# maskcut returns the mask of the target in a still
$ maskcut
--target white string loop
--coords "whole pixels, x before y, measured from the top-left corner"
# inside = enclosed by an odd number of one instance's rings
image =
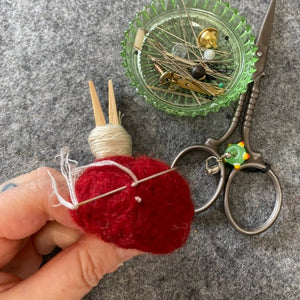
[[[61,172],[66,181],[69,190],[71,203],[67,201],[59,194],[55,180],[52,175],[48,172],[51,180],[53,191],[59,203],[55,204],[51,204],[55,207],[62,205],[70,209],[77,209],[79,206],[75,191],[75,183],[79,176],[87,169],[93,167],[114,166],[120,169],[125,172],[130,176],[134,183],[138,181],[137,177],[131,170],[120,164],[114,161],[108,160],[98,161],[85,166],[77,167],[76,168],[77,162],[69,159],[69,147],[62,147],[60,154],[60,160]]]

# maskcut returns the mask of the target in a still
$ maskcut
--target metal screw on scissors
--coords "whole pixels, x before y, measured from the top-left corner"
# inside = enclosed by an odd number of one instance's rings
[[[256,41],[258,59],[255,65],[257,70],[253,75],[253,83],[247,87],[252,92],[247,107],[242,130],[242,135],[245,146],[250,157],[245,163],[240,166],[239,170],[235,169],[232,170],[225,184],[225,170],[224,159],[228,158],[228,153],[221,155],[218,152],[218,147],[226,141],[232,134],[235,130],[237,126],[243,110],[247,94],[247,92],[241,94],[233,119],[229,128],[222,138],[217,140],[212,138],[207,139],[204,145],[196,145],[188,147],[179,153],[172,163],[171,168],[175,167],[183,156],[192,151],[203,151],[212,155],[206,160],[207,172],[209,174],[214,174],[219,173],[220,177],[217,188],[213,196],[202,206],[195,209],[195,213],[203,212],[211,206],[217,199],[225,185],[224,205],[226,215],[229,221],[235,229],[241,233],[248,235],[255,235],[263,232],[273,225],[279,214],[281,209],[282,199],[281,187],[278,179],[276,175],[264,161],[262,154],[251,149],[249,138],[253,112],[259,95],[259,87],[261,78],[265,75],[264,71],[266,60],[273,24],[275,9],[275,0],[271,0],[270,4]],[[273,210],[268,219],[262,224],[254,228],[248,229],[242,228],[234,219],[231,212],[229,202],[229,192],[234,176],[244,169],[256,169],[267,174],[272,181],[275,189],[275,202]],[[207,166],[213,160],[216,162],[210,167]]]

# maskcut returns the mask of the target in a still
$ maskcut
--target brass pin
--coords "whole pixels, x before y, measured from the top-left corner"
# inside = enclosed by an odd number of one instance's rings
[[[208,49],[212,48],[217,49],[218,47],[217,43],[218,39],[218,34],[219,36],[217,29],[210,27],[211,28],[206,28],[200,32],[199,36],[198,37],[198,43],[199,47],[204,47]]]

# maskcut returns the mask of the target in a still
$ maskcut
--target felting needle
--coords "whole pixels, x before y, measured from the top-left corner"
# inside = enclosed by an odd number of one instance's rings
[[[120,123],[117,109],[115,97],[112,80],[110,79],[108,82],[108,92],[109,110],[109,123],[112,125],[120,125]]]
[[[91,94],[93,109],[94,113],[95,123],[96,127],[101,126],[105,126],[106,124],[105,118],[102,110],[101,105],[98,98],[94,84],[92,81],[89,81],[90,94]]]

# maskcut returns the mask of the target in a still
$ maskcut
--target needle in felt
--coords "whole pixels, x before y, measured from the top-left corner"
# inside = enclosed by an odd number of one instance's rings
[[[96,128],[98,126],[105,126],[106,124],[105,118],[102,110],[101,105],[98,98],[94,84],[92,81],[89,81],[90,94],[91,94],[93,108],[94,114]]]
[[[108,83],[108,92],[109,110],[109,123],[112,125],[120,125],[120,123],[117,109],[115,97],[114,93],[112,80],[109,80]]]

